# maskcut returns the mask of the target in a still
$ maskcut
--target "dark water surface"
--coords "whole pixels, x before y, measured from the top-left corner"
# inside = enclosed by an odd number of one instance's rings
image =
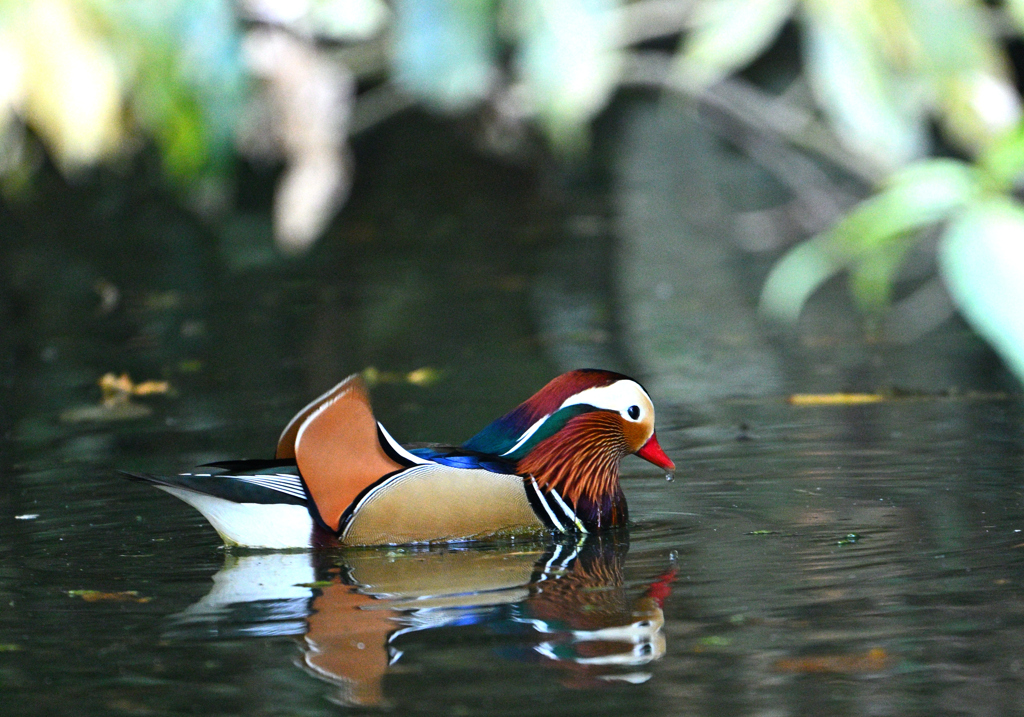
[[[478,158],[460,133],[412,120],[358,145],[361,184],[343,218],[310,258],[288,263],[274,260],[265,246],[266,218],[256,210],[228,226],[202,227],[140,188],[107,187],[100,202],[88,190],[45,186],[36,205],[3,212],[0,488],[0,715],[319,715],[354,713],[469,715],[1024,715],[1024,499],[1020,402],[981,347],[957,327],[914,349],[863,345],[821,320],[815,340],[796,346],[756,336],[761,391],[728,389],[735,361],[706,360],[708,392],[688,397],[676,356],[692,342],[672,293],[643,286],[643,257],[658,256],[658,239],[617,241],[612,207],[644,187],[562,180]],[[267,456],[290,414],[348,373],[373,366],[383,379],[372,392],[378,416],[399,440],[461,441],[561,371],[586,361],[636,373],[655,394],[661,442],[680,467],[673,483],[636,458],[622,464],[633,527],[589,540],[309,553],[226,553],[199,513],[157,490],[122,481],[113,470],[177,471],[211,459]],[[110,370],[170,382],[170,394],[132,399],[148,416],[95,415],[99,377]],[[879,388],[915,390],[868,405],[800,407],[783,400],[794,391],[873,391]],[[687,267],[658,264],[650,270],[684,285]],[[708,305],[706,324],[735,331]],[[408,372],[426,367],[433,382],[408,382]],[[637,172],[626,156],[608,172]]]

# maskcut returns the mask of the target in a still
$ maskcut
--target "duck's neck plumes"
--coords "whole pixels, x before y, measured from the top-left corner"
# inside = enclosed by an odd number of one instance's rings
[[[490,424],[462,445],[472,450],[500,456],[517,444],[524,433],[537,422],[556,412],[566,399],[587,389],[609,385],[619,380],[630,380],[625,376],[612,372],[594,369],[579,369],[561,375],[552,380],[533,396],[505,415]]]
[[[619,461],[629,450],[617,416],[604,411],[592,411],[572,418],[558,432],[539,443],[517,464],[517,473],[532,476],[543,490],[556,490],[560,496],[574,506],[575,513],[589,526],[600,529],[624,525],[628,518],[626,502],[619,485]]]

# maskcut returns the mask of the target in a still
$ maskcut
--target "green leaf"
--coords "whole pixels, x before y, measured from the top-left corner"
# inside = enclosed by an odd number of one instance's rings
[[[797,0],[705,0],[696,6],[693,15],[693,29],[686,37],[676,63],[676,76],[683,85],[695,91],[706,88],[748,64],[765,50],[791,15]]]
[[[550,139],[557,149],[571,151],[583,148],[587,123],[605,104],[619,77],[621,58],[617,45],[617,0],[520,0],[517,6],[520,12],[519,23],[520,46],[515,59],[519,75],[523,78]]]
[[[1002,42],[993,31],[986,10],[980,2],[958,2],[951,0],[903,0],[907,18],[913,31],[909,38],[917,41],[915,68],[930,82],[937,111],[945,136],[973,153],[989,145],[996,137],[1016,124],[1021,114],[1020,101]]]
[[[891,298],[893,285],[906,254],[913,245],[916,237],[911,235],[903,234],[894,236],[882,246],[874,250],[867,252],[854,263],[850,270],[850,290],[861,312],[870,316],[879,316],[888,306]]]
[[[493,0],[396,0],[392,59],[396,81],[409,92],[428,103],[448,111],[462,110],[483,99],[490,90],[496,68],[497,46],[495,34],[495,9]]]
[[[770,273],[762,292],[760,308],[766,315],[790,323],[794,323],[808,298],[829,278],[842,270],[852,268],[854,273],[851,287],[862,309],[877,311],[888,299],[889,287],[915,232],[947,219],[974,199],[981,191],[977,173],[967,164],[955,160],[939,159],[915,164],[897,173],[880,193],[858,205],[829,230],[798,245],[779,260]]]
[[[245,72],[241,55],[240,30],[229,0],[166,0],[162,3],[127,3],[114,0],[92,0],[102,7],[107,30],[125,74],[132,78],[130,97],[133,119],[145,133],[153,138],[160,149],[166,174],[184,188],[190,187],[198,174],[217,171],[226,167],[234,146],[235,126],[246,93]]]
[[[1017,203],[1003,196],[979,202],[955,220],[945,232],[939,251],[940,268],[951,295],[964,316],[981,336],[989,341],[1020,379],[1024,381],[1024,251],[1024,209]]]
[[[299,29],[337,41],[358,42],[370,39],[379,33],[388,18],[389,9],[381,0],[314,0],[307,5],[305,15],[296,22]]]
[[[921,62],[930,66],[924,69],[936,72],[976,71],[986,69],[993,54],[995,41],[980,2],[961,2],[957,0],[900,0],[912,34],[909,38],[918,43],[917,51],[923,55]]]
[[[963,207],[980,192],[978,175],[970,165],[956,160],[937,159],[916,163],[894,174],[880,193],[864,202],[837,224],[833,232],[849,253],[854,254],[879,248],[901,234],[917,230],[948,218],[955,211]]]
[[[760,302],[760,311],[768,317],[787,323],[795,323],[805,303],[818,288],[847,265],[846,261],[831,250],[831,237],[826,233],[801,243],[787,252],[773,267],[763,287]]]
[[[1004,190],[1011,188],[1024,174],[1024,122],[1020,122],[1016,127],[1005,133],[990,145],[981,155],[978,159],[978,163],[984,168],[995,187]]]
[[[921,83],[900,75],[883,55],[871,23],[872,17],[866,0],[808,0],[804,6],[804,39],[805,67],[811,87],[844,145],[871,162],[882,171],[890,171],[924,155],[929,145],[925,101]]]
[[[1004,0],[1004,6],[1008,14],[1017,27],[1020,32],[1024,33],[1024,0]]]

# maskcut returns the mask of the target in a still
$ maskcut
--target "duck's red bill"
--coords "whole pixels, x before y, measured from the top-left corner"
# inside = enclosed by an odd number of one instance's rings
[[[667,456],[657,440],[656,434],[652,434],[651,438],[647,441],[641,449],[636,452],[636,455],[663,469],[671,471],[675,469],[675,463]]]

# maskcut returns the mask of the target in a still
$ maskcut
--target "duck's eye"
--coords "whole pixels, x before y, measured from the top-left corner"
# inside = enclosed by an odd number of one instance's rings
[[[627,410],[627,414],[631,419],[636,420],[640,417],[640,408],[636,405],[631,405]]]

